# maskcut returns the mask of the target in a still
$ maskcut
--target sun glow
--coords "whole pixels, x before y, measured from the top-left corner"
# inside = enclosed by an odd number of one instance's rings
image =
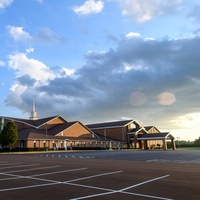
[[[179,140],[189,140],[191,141],[199,138],[200,136],[200,129],[199,124],[200,114],[199,112],[197,113],[192,113],[181,116],[170,122],[173,124],[174,124],[175,129],[169,132],[174,132],[172,133],[181,139]]]

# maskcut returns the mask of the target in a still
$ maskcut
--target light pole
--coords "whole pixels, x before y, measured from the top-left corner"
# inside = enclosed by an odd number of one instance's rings
[[[47,146],[47,123],[45,124],[46,132],[46,140],[45,144],[46,148],[46,151],[48,151]]]
[[[180,137],[177,137],[179,146],[180,149]]]

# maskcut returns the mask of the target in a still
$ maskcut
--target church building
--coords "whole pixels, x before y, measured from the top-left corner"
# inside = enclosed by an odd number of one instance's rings
[[[48,149],[53,150],[60,149],[64,150],[71,149],[120,149],[124,148],[139,149],[152,149],[157,148],[167,150],[167,141],[171,143],[172,148],[175,149],[175,138],[168,132],[160,132],[156,127],[152,126],[144,126],[135,120],[135,119],[91,124],[85,125],[78,121],[69,122],[60,115],[43,118],[39,119],[36,112],[34,101],[30,119],[15,118],[13,117],[0,116],[1,131],[8,121],[13,121],[16,123],[18,131],[18,139],[14,146],[15,148],[26,149]]]

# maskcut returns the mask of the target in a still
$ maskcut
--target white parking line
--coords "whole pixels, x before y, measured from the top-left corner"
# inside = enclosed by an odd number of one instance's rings
[[[16,168],[25,167],[32,166],[36,166],[41,164],[32,164],[30,165],[24,165],[12,166],[0,168],[0,170],[3,169]]]
[[[7,191],[16,190],[32,188],[36,187],[47,186],[57,184],[63,184],[63,182],[51,180],[46,179],[36,178],[33,176],[38,176],[42,175],[53,174],[65,172],[71,172],[73,171],[84,170],[88,168],[77,168],[79,169],[74,169],[62,171],[49,173],[44,174],[40,174],[31,176],[23,176],[15,175],[6,173],[2,173],[0,174],[11,176],[15,176],[14,178],[0,179],[1,180],[19,179],[23,178],[35,180],[51,182],[52,183],[45,184],[41,184],[29,186],[18,187],[14,188],[0,189],[0,192]],[[45,167],[48,168],[50,167]]]
[[[117,193],[130,194],[128,195],[141,196],[155,199],[166,200],[172,200],[172,199],[161,197],[148,195],[136,193],[126,192],[124,191],[141,185],[142,185],[147,183],[162,179],[167,177],[170,175],[167,175],[163,176],[152,179],[136,184],[122,189],[120,190],[115,190],[103,188],[93,187],[90,188],[103,190],[108,191],[110,192],[101,193],[92,195],[90,195],[76,198],[70,199],[73,200],[77,200],[90,198],[94,197],[107,195]],[[84,186],[84,185],[68,183],[68,184],[76,186],[84,187],[88,187],[88,188],[91,186]]]
[[[5,166],[12,165],[21,164],[21,162],[18,162],[14,163],[8,163],[0,164],[0,166],[4,166],[7,165]]]
[[[162,159],[151,159],[153,160],[148,160],[145,162],[163,162],[163,163],[167,162],[171,163],[169,162],[174,163],[192,163],[199,164],[200,162],[200,161],[196,160],[198,161],[194,160],[196,161],[192,160],[176,160]]]
[[[15,177],[9,178],[4,178],[0,179],[0,181],[4,181],[18,179],[23,178],[25,177],[16,176]],[[8,175],[10,174],[5,174]]]
[[[173,199],[161,197],[148,195],[136,193],[126,192],[122,192],[120,193],[127,194],[128,194],[136,196],[145,197],[154,199],[165,200],[173,200]]]
[[[145,197],[154,199],[165,200],[172,200],[172,199],[156,196],[154,196],[143,194],[129,192],[125,191],[133,188],[136,187],[155,181],[169,177],[169,175],[167,175],[151,179],[131,186],[123,188],[119,190],[115,190],[111,189],[84,185],[73,183],[72,182],[94,178],[102,176],[112,175],[113,174],[121,173],[124,171],[117,171],[104,173],[75,179],[70,180],[62,182],[60,181],[51,180],[40,178],[36,178],[39,176],[62,173],[82,170],[86,170],[88,168],[82,168],[72,169],[60,171],[46,173],[33,175],[29,176],[23,176],[11,174],[8,173],[27,171],[31,171],[40,169],[44,169],[62,167],[60,166],[50,166],[48,167],[32,168],[30,169],[18,170],[7,172],[0,173],[0,174],[9,176],[13,176],[12,178],[8,178],[0,179],[1,180],[21,179],[24,178],[33,180],[44,181],[49,182],[49,183],[26,186],[25,186],[10,188],[0,189],[0,192],[8,191],[25,189],[32,188],[48,186],[52,185],[65,184],[75,186],[88,188],[93,189],[102,190],[105,192],[96,194],[85,196],[74,198],[73,200],[85,199],[99,196],[103,196],[118,193],[131,195],[136,196]]]
[[[46,175],[55,174],[67,172],[71,172],[76,171],[85,170],[88,168],[80,168],[76,169],[73,169],[61,171],[52,172],[48,173],[34,175],[30,176],[32,177],[42,176]]]
[[[166,175],[164,176],[163,176],[156,178],[146,181],[143,182],[129,187],[119,190],[119,192],[121,192],[135,187],[146,184],[147,183],[155,181],[161,179],[165,178],[170,176],[171,175]]]
[[[54,183],[50,183],[35,185],[21,187],[11,188],[4,189],[0,189],[0,192],[8,191],[17,190],[25,189],[38,187],[42,187],[52,185],[60,184],[60,182],[56,182]]]
[[[59,165],[57,166],[53,166],[45,167],[35,168],[20,170],[19,170],[4,172],[0,173],[1,174],[13,173],[27,171],[31,171],[43,169],[55,168],[62,167]]]
[[[116,171],[114,172],[104,173],[96,175],[94,175],[86,177],[75,179],[70,180],[68,181],[63,182],[65,183],[70,183],[71,182],[83,180],[92,178],[102,176],[113,174],[120,173],[124,171]]]

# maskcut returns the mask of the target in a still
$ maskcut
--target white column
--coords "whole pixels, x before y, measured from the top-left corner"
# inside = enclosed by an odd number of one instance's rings
[[[66,140],[64,140],[64,149],[67,150]]]
[[[1,121],[1,132],[3,130],[4,126],[4,118],[2,118]]]

